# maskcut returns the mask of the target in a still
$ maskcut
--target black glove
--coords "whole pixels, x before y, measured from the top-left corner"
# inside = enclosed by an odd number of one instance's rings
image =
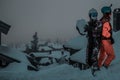
[[[111,38],[111,44],[114,44],[115,42],[112,36]]]

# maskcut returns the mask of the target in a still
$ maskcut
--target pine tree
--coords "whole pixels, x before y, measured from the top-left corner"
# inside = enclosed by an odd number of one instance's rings
[[[36,31],[35,34],[33,36],[33,41],[31,41],[31,48],[32,52],[38,52],[39,47],[38,40],[38,36]]]

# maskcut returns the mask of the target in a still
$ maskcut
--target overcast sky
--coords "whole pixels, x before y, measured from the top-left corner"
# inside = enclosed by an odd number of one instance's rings
[[[0,20],[1,20],[11,25],[12,26],[8,34],[9,35],[3,35],[2,38],[2,42],[5,43],[9,43],[24,42],[29,41],[32,39],[32,35],[36,32],[38,32],[39,38],[42,39],[50,39],[54,40],[58,38],[62,40],[69,40],[69,39],[79,35],[75,28],[76,22],[79,19],[86,19],[88,22],[88,13],[89,9],[94,8],[98,10],[99,14],[99,18],[102,16],[100,11],[101,7],[108,5],[113,4],[113,9],[116,8],[120,7],[120,0],[0,0]]]

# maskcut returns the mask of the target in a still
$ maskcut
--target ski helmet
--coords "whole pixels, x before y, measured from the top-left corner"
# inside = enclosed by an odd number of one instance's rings
[[[98,15],[98,13],[96,9],[93,8],[89,10],[89,17],[94,20],[96,20]]]
[[[112,4],[109,6],[105,6],[101,8],[101,12],[104,14],[109,13],[111,14],[112,10],[111,11]]]

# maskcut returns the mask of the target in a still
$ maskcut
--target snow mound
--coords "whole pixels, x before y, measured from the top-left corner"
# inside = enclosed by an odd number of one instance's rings
[[[21,62],[19,63],[15,63],[17,62],[10,63],[7,67],[3,68],[0,69],[0,71],[9,72],[23,72],[27,71],[27,66],[30,65],[31,65],[31,64],[26,57],[27,56],[23,53],[14,48],[4,47],[6,46],[0,46],[0,54],[2,54],[9,57],[17,60]]]
[[[77,52],[70,57],[71,60],[75,61],[86,64],[86,49],[85,48],[83,49],[82,50]]]
[[[25,54],[21,52],[14,48],[4,47],[6,46],[0,46],[0,53],[9,57],[19,60],[21,62],[29,63],[28,62],[26,59],[26,58]]]
[[[15,63],[10,63],[7,67],[3,68],[0,68],[0,71],[3,72],[10,73],[8,72],[17,73],[29,71],[27,69],[27,64],[22,62],[23,63],[17,63],[13,62]]]
[[[70,40],[64,44],[64,46],[69,48],[76,49],[82,49],[86,47],[87,45],[87,40],[86,36],[80,36],[76,37]]]

